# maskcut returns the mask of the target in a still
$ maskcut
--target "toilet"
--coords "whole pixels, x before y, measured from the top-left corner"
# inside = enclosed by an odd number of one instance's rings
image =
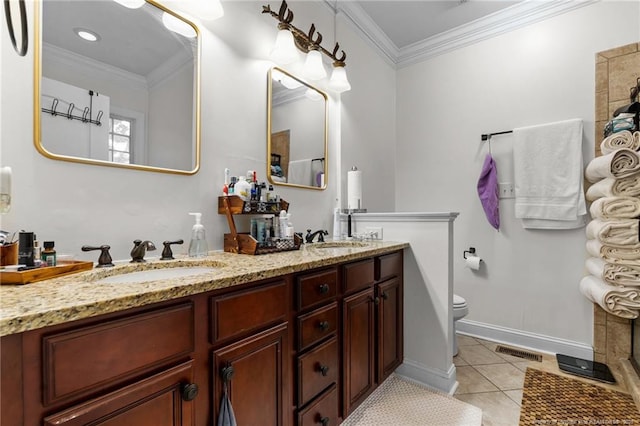
[[[465,317],[468,313],[468,306],[466,300],[462,297],[458,295],[454,294],[453,297],[453,340],[453,356],[456,356],[458,352],[458,348],[456,334],[456,322],[461,319]]]

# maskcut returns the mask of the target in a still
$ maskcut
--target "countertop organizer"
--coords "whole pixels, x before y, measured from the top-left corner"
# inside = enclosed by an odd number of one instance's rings
[[[295,250],[299,249],[302,243],[301,237],[295,234],[293,239],[282,239],[274,238],[272,243],[268,245],[261,244],[248,233],[238,233],[233,216],[236,215],[253,215],[258,214],[260,215],[271,214],[278,217],[282,210],[288,211],[289,203],[284,200],[264,202],[260,201],[245,201],[236,195],[218,197],[218,213],[226,215],[230,231],[230,233],[224,233],[224,252],[255,255]]]

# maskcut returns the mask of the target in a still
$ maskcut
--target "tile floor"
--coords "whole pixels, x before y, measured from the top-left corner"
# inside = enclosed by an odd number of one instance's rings
[[[458,334],[458,354],[454,359],[457,371],[458,388],[454,395],[457,399],[481,408],[483,412],[483,426],[513,426],[518,425],[525,373],[529,361],[525,359],[495,352],[496,343]]]

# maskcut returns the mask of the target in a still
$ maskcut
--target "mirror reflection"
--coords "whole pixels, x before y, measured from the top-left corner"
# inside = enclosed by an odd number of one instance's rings
[[[35,143],[38,150],[50,158],[96,164],[193,175],[199,168],[199,42],[196,27],[162,6],[151,1],[137,0],[98,1],[86,0],[47,0],[42,2],[41,45],[36,47],[36,58],[41,54],[40,68],[36,59],[36,105],[39,122],[36,128]]]
[[[268,172],[270,183],[320,189],[326,188],[327,174],[327,95],[278,67],[270,69],[269,78],[268,103],[268,128],[267,147],[269,168]]]

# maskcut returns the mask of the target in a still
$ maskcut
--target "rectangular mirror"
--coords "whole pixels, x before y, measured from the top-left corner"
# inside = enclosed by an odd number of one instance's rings
[[[199,34],[196,26],[163,6],[149,0],[43,0],[35,7],[35,126],[34,143],[39,152],[52,159],[170,173],[193,174],[198,171],[200,151]]]
[[[327,95],[319,90],[281,69],[274,66],[269,72],[268,85],[267,150],[267,174],[271,183],[279,185],[287,185],[320,190],[326,188],[327,180],[327,154],[328,108]]]

